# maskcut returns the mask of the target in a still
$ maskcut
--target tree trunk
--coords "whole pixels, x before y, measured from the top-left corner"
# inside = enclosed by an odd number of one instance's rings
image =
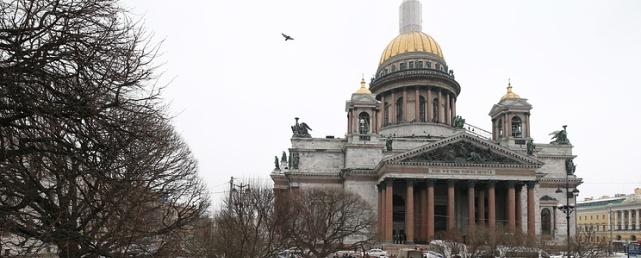
[[[81,257],[80,248],[79,250],[79,245],[76,241],[68,240],[66,241],[61,241],[57,243],[58,250],[58,254],[60,258],[70,258]]]

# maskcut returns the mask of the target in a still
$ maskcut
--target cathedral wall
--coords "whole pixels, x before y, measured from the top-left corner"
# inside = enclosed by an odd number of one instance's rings
[[[299,171],[303,172],[312,173],[338,173],[344,164],[344,156],[342,152],[301,152],[300,153]]]
[[[565,164],[565,159],[553,158],[540,158],[538,159],[544,162],[544,164],[541,168],[537,169],[537,172],[544,173],[548,175],[545,177],[565,177],[566,173]]]
[[[536,147],[536,151],[538,155],[572,155],[572,145],[547,144],[536,144],[535,147]]]
[[[346,159],[345,166],[347,168],[368,168],[372,169],[379,163],[383,156],[381,148],[346,148],[345,159]]]
[[[349,180],[344,181],[344,190],[357,194],[362,198],[368,203],[375,214],[377,213],[378,201],[378,192],[376,188],[376,181],[372,180],[373,181],[359,180],[351,180],[347,179]]]
[[[316,138],[291,138],[292,148],[301,149],[334,149],[338,150],[342,149],[347,140],[341,138],[336,139]]]

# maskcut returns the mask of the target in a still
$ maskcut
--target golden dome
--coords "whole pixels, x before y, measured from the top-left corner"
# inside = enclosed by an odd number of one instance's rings
[[[400,35],[395,38],[388,44],[383,53],[380,60],[380,64],[391,58],[395,56],[403,53],[416,52],[428,52],[443,58],[443,54],[440,47],[436,41],[430,36],[422,32],[413,31],[400,34]]]
[[[371,94],[371,91],[366,87],[366,83],[363,77],[360,84],[361,85],[359,89],[355,92],[358,94]]]
[[[513,92],[512,89],[511,82],[508,82],[507,93],[501,98],[501,102],[503,100],[507,100],[520,99],[520,96]]]

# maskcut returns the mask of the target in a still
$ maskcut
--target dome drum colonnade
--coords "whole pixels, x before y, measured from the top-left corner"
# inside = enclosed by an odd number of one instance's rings
[[[419,31],[410,31],[403,33],[391,41],[383,52],[376,77],[372,80],[370,88],[376,95],[376,99],[381,102],[379,108],[377,128],[382,129],[387,126],[396,124],[421,122],[426,123],[436,123],[451,126],[452,120],[456,115],[456,99],[460,91],[460,86],[454,79],[453,72],[449,72],[439,45],[431,36]]]

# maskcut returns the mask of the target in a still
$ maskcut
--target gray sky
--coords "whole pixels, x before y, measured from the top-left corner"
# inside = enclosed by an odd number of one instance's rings
[[[294,116],[311,125],[313,137],[329,135],[344,137],[346,126],[345,102],[358,87],[362,74],[369,80],[376,68],[383,49],[398,33],[398,10],[401,0],[334,0],[312,1],[290,0],[217,0],[213,1],[183,0],[179,1],[127,0],[125,5],[143,18],[147,29],[164,42],[162,47],[163,81],[172,81],[164,95],[175,117],[174,124],[189,144],[200,164],[200,172],[218,202],[223,196],[230,176],[245,178],[267,178],[273,166],[273,158],[288,148]],[[641,0],[496,1],[441,1],[423,0],[423,31],[434,37],[441,46],[449,67],[454,70],[462,91],[457,102],[457,112],[471,124],[487,129],[491,128],[488,112],[504,93],[508,77],[512,78],[514,91],[532,104],[531,131],[536,142],[550,142],[548,134],[565,124],[576,155],[577,175],[584,179],[580,198],[632,192],[635,187],[641,187],[641,128],[639,100],[641,89]],[[284,42],[280,32],[292,35],[296,40]]]

